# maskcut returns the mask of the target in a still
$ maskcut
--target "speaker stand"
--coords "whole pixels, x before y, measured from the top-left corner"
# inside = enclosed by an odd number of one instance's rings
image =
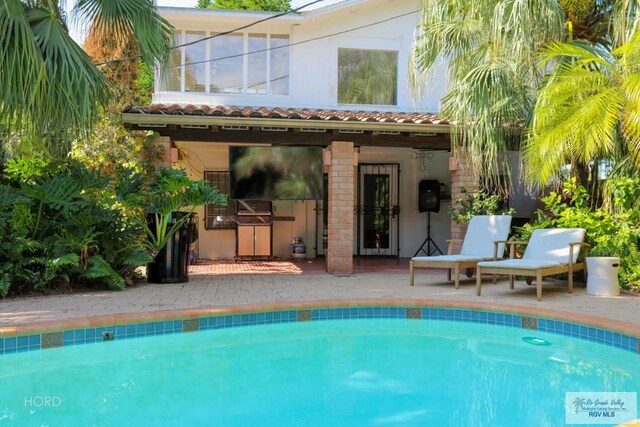
[[[431,238],[430,233],[431,228],[430,224],[431,213],[430,210],[427,214],[427,236],[419,248],[412,257],[416,257],[422,250],[427,256],[431,256],[437,252],[441,255],[444,254],[437,245],[435,241]],[[425,245],[428,246],[426,250],[424,249]],[[434,247],[432,252],[431,244]]]

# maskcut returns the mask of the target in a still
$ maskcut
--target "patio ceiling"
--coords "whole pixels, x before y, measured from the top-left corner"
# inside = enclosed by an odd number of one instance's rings
[[[133,130],[153,130],[176,141],[203,141],[229,143],[265,143],[285,145],[327,145],[336,140],[347,140],[361,146],[406,147],[424,149],[449,149],[449,121],[430,113],[415,113],[310,109],[221,106],[165,104],[155,104],[148,106],[127,108],[122,114],[124,125]]]

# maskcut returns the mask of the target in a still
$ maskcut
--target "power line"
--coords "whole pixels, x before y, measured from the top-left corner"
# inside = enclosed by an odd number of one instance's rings
[[[257,25],[261,23],[287,15],[292,13],[296,13],[303,9],[326,0],[314,0],[295,9],[283,12],[261,19],[225,32],[219,33],[183,44],[170,47],[170,50],[179,48],[191,45],[217,37],[220,37],[226,35]],[[125,62],[127,61],[141,59],[143,55],[136,55],[134,56],[107,61],[95,64],[97,66],[109,65],[115,63]]]
[[[183,47],[196,44],[200,42],[230,34],[256,25],[279,17],[287,15],[291,13],[297,12],[305,8],[318,3],[322,2],[327,0],[316,0],[312,2],[304,5],[292,10],[284,12],[265,18],[258,20],[246,25],[238,27],[234,29],[212,35],[179,45],[173,46],[172,49]]]

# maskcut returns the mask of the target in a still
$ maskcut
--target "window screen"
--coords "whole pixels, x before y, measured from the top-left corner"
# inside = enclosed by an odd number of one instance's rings
[[[236,211],[235,206],[233,201],[229,201],[227,205],[205,205],[205,229],[233,229],[236,225],[234,217]],[[230,187],[229,180],[229,171],[204,171],[204,178],[212,186],[216,188],[221,192],[225,194],[229,194]]]

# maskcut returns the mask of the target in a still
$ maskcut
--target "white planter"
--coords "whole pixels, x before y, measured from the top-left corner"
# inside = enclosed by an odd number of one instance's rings
[[[587,293],[591,295],[602,296],[619,296],[620,292],[618,282],[619,257],[586,257],[587,275]]]

